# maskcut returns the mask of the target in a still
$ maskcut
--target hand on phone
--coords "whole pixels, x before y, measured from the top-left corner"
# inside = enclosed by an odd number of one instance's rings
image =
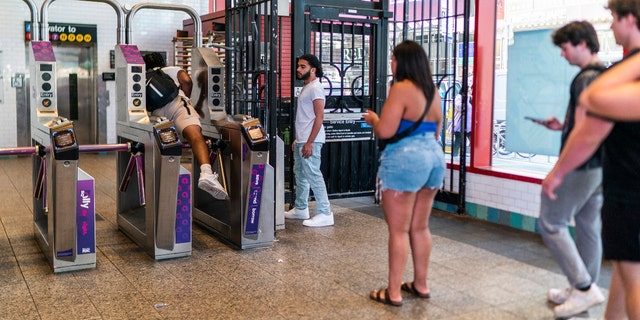
[[[537,124],[544,126],[549,129],[552,130],[562,130],[563,128],[563,123],[559,122],[557,118],[553,117],[546,119],[535,118],[531,117],[525,116],[525,119],[529,120]]]
[[[539,123],[541,124],[546,122],[546,120],[544,119],[530,117],[528,116],[523,117],[527,120],[533,121],[534,122]]]

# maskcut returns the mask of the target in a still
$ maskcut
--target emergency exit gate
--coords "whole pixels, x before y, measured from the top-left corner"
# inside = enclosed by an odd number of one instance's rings
[[[321,62],[325,76],[320,80],[324,84],[327,97],[325,107],[325,129],[327,133],[327,142],[323,149],[321,169],[325,177],[329,194],[331,198],[373,194],[378,163],[378,151],[371,133],[364,128],[360,116],[366,109],[381,110],[391,78],[390,57],[393,47],[404,40],[414,40],[422,45],[430,58],[434,80],[441,96],[444,119],[442,141],[451,168],[443,190],[437,195],[437,200],[457,205],[459,214],[464,212],[464,189],[466,185],[466,155],[469,151],[463,146],[459,158],[450,157],[450,138],[445,131],[452,112],[455,95],[462,94],[462,101],[466,101],[469,67],[469,20],[471,5],[469,0],[442,0],[390,1],[368,2],[351,0],[302,0],[292,2],[293,18],[292,48],[294,58],[308,52],[316,55]],[[302,86],[302,81],[294,81],[292,93]],[[454,169],[454,160],[459,169],[459,174]]]

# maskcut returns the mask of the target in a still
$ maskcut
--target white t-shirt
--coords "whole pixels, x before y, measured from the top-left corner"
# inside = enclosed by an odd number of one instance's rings
[[[325,96],[324,89],[318,78],[305,85],[302,90],[297,99],[298,99],[297,109],[295,121],[296,139],[296,143],[306,143],[312,131],[314,121],[316,117],[313,106],[313,101],[320,99],[325,101]],[[323,125],[315,138],[314,142],[325,143],[325,130]]]
[[[171,77],[179,88],[180,88],[180,84],[178,78],[178,73],[180,70],[184,70],[183,68],[175,66],[166,66],[168,67],[163,67],[162,70],[164,72]],[[180,89],[178,94],[186,98],[186,94]]]

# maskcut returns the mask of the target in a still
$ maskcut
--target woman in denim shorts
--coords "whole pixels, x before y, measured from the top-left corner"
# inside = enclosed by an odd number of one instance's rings
[[[394,306],[402,306],[401,289],[419,298],[430,298],[430,292],[427,282],[427,276],[431,244],[431,235],[428,225],[431,210],[436,193],[443,183],[445,168],[444,153],[437,141],[442,125],[442,111],[440,107],[440,98],[433,83],[428,58],[423,48],[414,41],[404,41],[394,49],[391,65],[394,76],[394,83],[391,87],[380,116],[369,109],[364,116],[366,122],[373,127],[374,134],[380,139],[388,139],[412,126],[415,122],[420,122],[419,126],[408,136],[394,143],[388,144],[381,154],[378,179],[382,207],[389,230],[389,265],[388,288],[370,292],[370,298],[376,301]],[[413,282],[403,283],[403,274],[408,257],[409,248],[411,248],[414,268]],[[425,107],[429,109],[424,117]]]

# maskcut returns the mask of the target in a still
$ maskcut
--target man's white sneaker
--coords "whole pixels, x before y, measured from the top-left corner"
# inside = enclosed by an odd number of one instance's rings
[[[209,193],[216,199],[222,200],[227,199],[228,195],[226,191],[219,182],[217,173],[201,173],[199,178],[198,185],[199,188]]]
[[[303,221],[303,225],[309,227],[323,227],[330,226],[334,225],[333,211],[328,215],[320,214],[316,214],[313,218]]]
[[[309,219],[309,211],[308,207],[304,209],[299,209],[293,208],[290,210],[285,212],[285,218],[287,219],[291,219],[304,220]]]
[[[561,289],[553,288],[548,290],[547,294],[547,298],[549,302],[551,302],[555,304],[561,304],[565,302],[570,295],[571,293],[571,288],[569,287],[570,288]]]
[[[593,283],[588,291],[582,291],[575,289],[571,290],[571,294],[564,303],[559,305],[554,308],[554,315],[558,318],[566,318],[583,312],[596,305],[605,301],[605,298],[600,289]]]

